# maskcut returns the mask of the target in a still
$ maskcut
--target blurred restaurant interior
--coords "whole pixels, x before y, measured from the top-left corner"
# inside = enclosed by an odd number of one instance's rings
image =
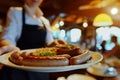
[[[92,42],[92,46],[97,49],[93,49],[96,50],[101,50],[101,46],[100,45],[104,39],[105,40],[107,41],[106,46],[106,50],[109,50],[115,45],[110,42],[110,39],[113,34],[114,35],[118,37],[118,43],[120,44],[120,30],[119,26],[120,26],[119,20],[120,22],[119,16],[120,18],[120,13],[119,9],[120,5],[120,1],[118,0],[64,0],[66,1],[60,0],[44,0],[44,1],[41,7],[44,13],[44,16],[48,18],[49,19],[51,23],[51,27],[53,31],[53,37],[56,39],[61,39],[67,41],[67,42],[79,45],[83,48],[89,48],[91,47],[86,45],[91,45],[89,39],[89,37],[92,37],[94,40],[94,42]],[[24,3],[23,2],[22,0],[4,0],[0,2],[0,11],[1,25],[4,25],[5,21],[6,14],[10,6],[20,6]],[[95,22],[95,18],[96,16],[101,14],[104,14],[100,16],[99,16],[100,20],[96,21]],[[107,15],[108,17],[103,16],[104,15]],[[106,19],[109,17],[110,19]]]
[[[53,31],[53,35],[54,39],[61,39],[69,43],[71,43],[79,46],[83,49],[88,49],[94,51],[101,52],[102,48],[102,46],[101,45],[104,40],[106,41],[105,50],[110,50],[114,47],[114,43],[111,42],[111,36],[115,35],[116,36],[117,36],[118,43],[120,46],[120,0],[44,0],[44,1],[41,7],[44,13],[44,16],[50,21],[51,27]],[[18,6],[18,7],[23,5],[23,1],[21,0],[1,0],[0,5],[0,31],[2,34],[6,19],[6,15],[9,8],[9,7],[14,6]],[[98,80],[102,80],[101,78]],[[110,79],[106,79],[104,80],[108,80]],[[120,80],[120,78],[118,79],[119,80]],[[62,80],[61,78],[60,80]],[[111,78],[110,80],[112,80]]]

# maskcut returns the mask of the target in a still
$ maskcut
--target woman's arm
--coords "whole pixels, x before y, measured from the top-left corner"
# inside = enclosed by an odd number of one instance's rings
[[[21,21],[21,17],[22,13],[20,16],[21,9],[20,11],[19,9],[15,7],[11,7],[8,12],[7,15],[7,20],[6,18],[7,22],[6,20],[6,25],[4,29],[3,34],[1,38],[1,39],[9,41],[11,44],[16,45],[16,42],[19,37],[21,29],[21,23],[20,25]],[[18,14],[19,14],[19,15],[18,16]]]
[[[14,8],[10,8],[7,15],[7,19],[5,28],[3,32],[3,35],[1,36],[0,43],[0,55],[5,53],[8,52],[18,50],[20,49],[15,46],[16,44],[17,39],[15,38],[17,38],[19,33],[17,32],[19,31],[16,31],[20,29],[17,29],[19,25],[17,24],[16,11],[18,11]]]
[[[5,53],[13,51],[12,52],[20,51],[21,50],[17,47],[13,45],[9,42],[6,40],[0,40],[0,55],[1,55]]]
[[[104,53],[102,54],[106,57],[110,57],[114,56],[118,53],[119,47],[119,45],[116,45],[116,46],[112,48],[112,50],[107,51]]]

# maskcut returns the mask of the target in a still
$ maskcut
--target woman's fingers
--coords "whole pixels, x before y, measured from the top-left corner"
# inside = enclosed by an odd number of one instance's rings
[[[16,52],[21,50],[17,47],[12,45],[8,45],[10,46],[4,46],[0,48],[0,55],[1,55],[8,52]]]

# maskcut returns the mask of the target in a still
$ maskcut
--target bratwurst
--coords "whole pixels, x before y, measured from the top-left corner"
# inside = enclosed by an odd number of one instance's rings
[[[69,65],[69,61],[68,58],[59,56],[32,56],[34,55],[30,56],[32,55],[26,55],[28,54],[24,53],[20,55],[18,54],[20,53],[15,53],[11,55],[10,60],[11,61],[16,64],[20,65],[31,66],[64,66]]]
[[[71,57],[70,60],[69,60],[71,65],[77,65],[85,62],[91,58],[91,55],[88,50],[84,51],[83,53],[76,56]]]
[[[9,58],[11,62],[12,62],[19,65],[30,66],[40,66],[38,67],[43,66],[48,66],[46,67],[51,66],[63,66],[72,65],[76,65],[86,62],[91,58],[91,55],[88,50],[87,50],[80,54],[79,52],[79,54],[74,56],[72,54],[72,57],[69,53],[67,54],[59,54],[59,55],[56,53],[58,48],[41,48],[39,49],[38,49],[34,52],[27,52],[27,51],[19,53],[20,52],[15,52],[11,54],[10,58]]]

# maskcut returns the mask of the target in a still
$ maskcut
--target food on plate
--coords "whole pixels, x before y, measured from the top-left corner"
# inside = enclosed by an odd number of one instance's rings
[[[75,56],[81,54],[81,52],[80,48],[74,45],[70,44],[67,44],[63,45],[56,45],[56,48],[59,48],[57,50],[57,54],[69,54],[71,56]]]
[[[63,45],[68,44],[64,41],[59,39],[57,39],[52,42],[46,45],[49,47],[55,47],[56,45],[63,44]]]
[[[75,65],[80,64],[85,62],[91,58],[91,55],[88,50],[84,51],[83,53],[76,56],[71,57],[70,60],[70,64]]]
[[[31,51],[27,50],[25,50],[21,52],[16,52],[12,53],[9,59],[12,62],[19,65],[32,66],[62,66],[73,65],[77,65],[88,61],[91,57],[91,55],[88,50],[84,51],[81,51],[79,47],[69,44],[65,44],[63,45],[64,44],[58,46],[57,44],[55,47],[50,47],[35,49]]]
[[[69,61],[68,58],[60,56],[56,56],[55,49],[53,48],[40,48],[42,49],[38,49],[34,52],[29,52],[31,53],[26,52],[22,52],[21,54],[17,52],[12,54],[10,57],[10,61],[16,64],[28,66],[62,66],[69,65]]]
[[[57,54],[70,54],[68,55],[73,56],[81,54],[81,51],[83,51],[79,49],[81,48],[75,45],[66,43],[65,41],[61,40],[57,39],[59,40],[55,40],[49,44],[48,43],[48,47],[53,47],[57,48]]]

